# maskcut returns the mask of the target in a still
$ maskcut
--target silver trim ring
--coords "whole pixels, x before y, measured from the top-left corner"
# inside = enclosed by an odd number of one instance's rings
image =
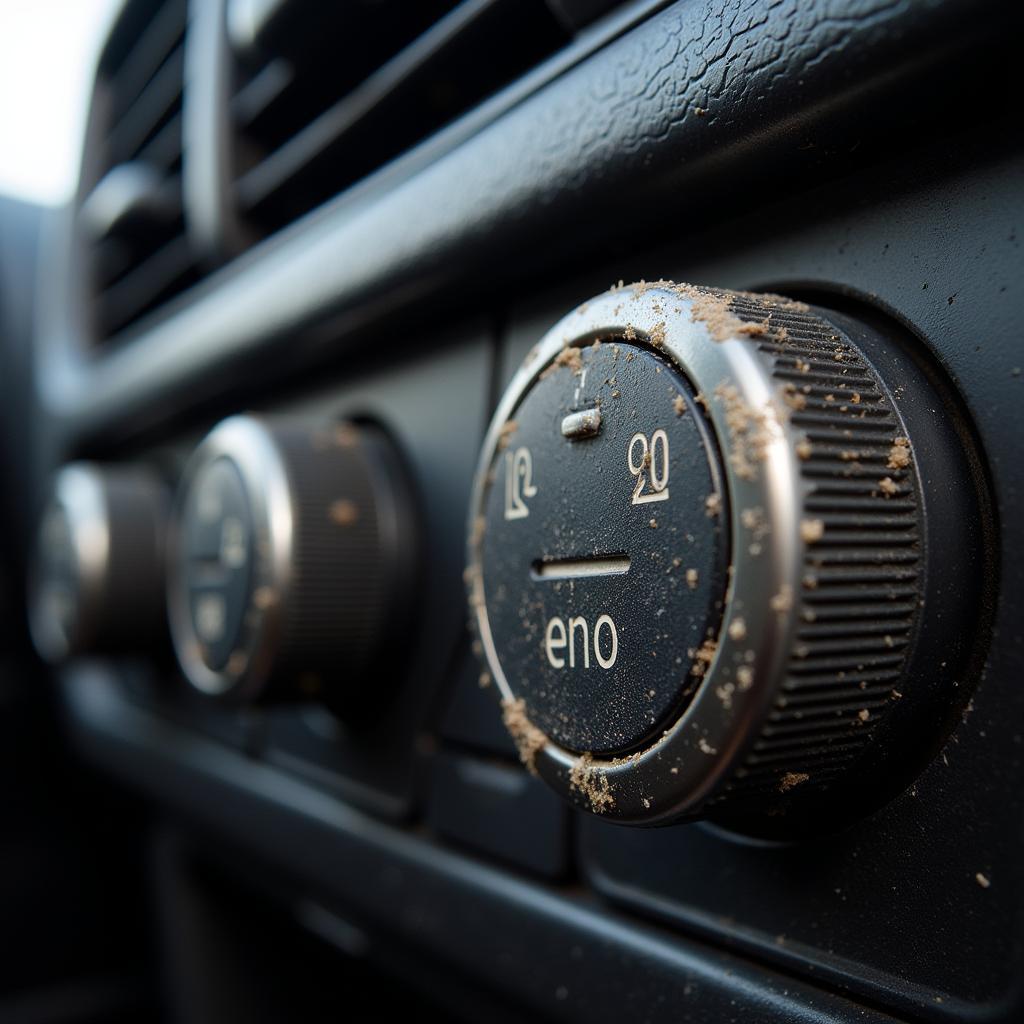
[[[654,824],[696,815],[741,764],[771,706],[786,665],[795,628],[793,611],[772,609],[774,596],[799,593],[804,547],[800,522],[806,487],[800,476],[796,446],[803,433],[786,430],[787,406],[767,360],[756,350],[757,341],[737,330],[723,332],[721,323],[710,325],[699,317],[707,302],[666,286],[637,285],[617,288],[582,304],[556,324],[530,353],[506,391],[487,432],[473,488],[469,526],[467,585],[478,637],[504,706],[517,699],[499,663],[489,627],[481,562],[481,523],[502,430],[533,383],[564,347],[584,347],[594,341],[637,339],[671,359],[705,397],[706,412],[724,454],[722,472],[728,492],[732,538],[731,579],[715,654],[691,703],[657,741],[633,755],[615,760],[583,759],[544,737],[533,736],[528,764],[551,786],[576,805],[616,821]],[[763,415],[763,441],[755,474],[739,474],[730,455],[730,431],[725,404],[714,395],[721,384],[736,386],[739,402]],[[742,510],[761,507],[772,526],[772,541],[757,558],[738,539],[744,535]],[[743,619],[742,639],[734,641],[729,630],[738,617]],[[736,669],[745,666],[753,670],[752,682],[745,671],[742,687]]]
[[[69,655],[86,649],[92,641],[103,615],[110,569],[110,539],[109,512],[102,471],[92,463],[78,462],[62,467],[55,476],[52,486],[52,496],[41,518],[30,578],[29,613],[29,630],[36,650],[48,662],[57,663]],[[42,605],[44,583],[40,570],[41,546],[46,542],[42,532],[48,519],[58,510],[66,518],[75,569],[74,620],[67,635]]]
[[[223,421],[203,440],[188,463],[178,493],[168,545],[168,605],[172,637],[179,662],[189,682],[205,694],[247,701],[255,698],[267,684],[281,642],[292,577],[293,508],[286,466],[269,428],[259,418],[241,414]],[[182,557],[182,519],[192,485],[206,467],[221,458],[229,460],[239,472],[249,504],[253,533],[253,571],[238,660],[219,671],[211,670],[202,658],[199,639],[194,632]],[[263,600],[253,601],[257,592],[265,596]]]

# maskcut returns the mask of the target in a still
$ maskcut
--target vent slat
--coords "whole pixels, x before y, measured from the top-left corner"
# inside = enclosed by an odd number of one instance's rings
[[[153,138],[143,146],[138,155],[139,159],[149,166],[169,172],[180,172],[182,160],[182,115],[180,111],[173,115]]]
[[[112,335],[181,290],[196,279],[194,258],[185,236],[181,234],[141,262],[136,264],[122,277],[100,295],[98,318],[105,335]]]
[[[392,28],[380,61],[341,94],[327,92],[321,110],[303,122],[300,113],[317,109],[309,85],[325,72],[304,60],[294,66],[294,80],[273,90],[255,74],[234,98],[235,123],[250,163],[240,167],[235,184],[236,205],[253,224],[267,233],[284,226],[409,149],[528,70],[568,40],[564,30],[541,0],[470,0],[447,13],[417,37],[410,36],[396,53],[395,33],[405,30],[408,8],[385,2],[379,8],[392,14]],[[355,30],[347,48],[362,51],[375,45]],[[283,54],[296,46],[295,29],[280,45]],[[338,51],[327,49],[325,59],[335,67],[340,64]],[[264,45],[272,45],[274,33],[267,33]]]
[[[91,319],[98,343],[104,343],[200,278],[196,259],[187,236],[182,200],[184,53],[187,12],[186,0],[128,0],[114,27],[99,65],[99,86],[109,101],[104,112],[105,122],[97,133],[96,184],[78,209],[78,224],[88,256],[94,306]]]
[[[180,45],[184,36],[186,13],[184,0],[169,0],[149,20],[138,39],[133,44],[119,67],[109,74],[112,98],[111,118],[115,121],[120,120],[134,100],[143,90],[174,48]]]
[[[182,47],[178,47],[161,67],[147,86],[138,96],[111,131],[108,144],[113,163],[120,163],[134,158],[173,116],[181,104],[184,53]]]

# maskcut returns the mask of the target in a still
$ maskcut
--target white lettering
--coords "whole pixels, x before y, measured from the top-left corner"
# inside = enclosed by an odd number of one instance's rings
[[[536,495],[537,489],[532,480],[532,457],[528,448],[521,447],[512,452],[506,452],[505,501],[505,520],[511,520],[529,517],[529,509],[525,500]]]
[[[617,658],[618,643],[617,632],[614,622],[609,615],[603,614],[596,622],[594,630],[594,652],[599,665],[604,669],[608,669],[613,666]],[[600,639],[602,627],[606,627],[610,635],[610,654],[607,659],[602,655]]]
[[[589,632],[586,620],[582,617],[574,617],[569,619],[569,664],[571,668],[575,666],[575,639],[577,627],[582,629],[583,639],[582,647],[583,651],[585,668],[590,668],[589,643]]]
[[[669,500],[668,484],[669,478],[669,452],[667,432],[659,427],[651,436],[650,442],[644,433],[635,433],[631,438],[627,447],[627,464],[629,471],[636,479],[631,501],[634,505]],[[645,492],[648,471],[652,491]]]
[[[566,630],[563,622],[559,617],[554,617],[548,622],[545,633],[545,651],[549,662],[554,668],[559,669],[564,667],[565,663],[564,657],[556,657],[552,651],[563,649],[567,646]],[[556,641],[554,634],[556,629],[560,635]]]
[[[598,665],[605,670],[612,668],[616,662],[618,651],[618,638],[616,625],[610,615],[602,614],[596,621],[592,634],[585,618],[581,616],[568,617],[568,624],[560,617],[552,617],[545,628],[544,649],[548,662],[553,668],[562,669],[566,664],[566,658],[555,653],[568,647],[568,663],[570,668],[576,668],[577,652],[577,637],[581,636],[581,645],[583,668],[589,670],[591,645]],[[602,647],[608,650],[607,656]]]

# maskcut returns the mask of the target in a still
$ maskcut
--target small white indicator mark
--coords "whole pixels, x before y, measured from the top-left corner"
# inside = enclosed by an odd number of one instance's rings
[[[224,596],[216,593],[208,593],[200,596],[197,601],[195,611],[196,630],[201,640],[209,643],[216,642],[224,636],[226,609]]]
[[[564,437],[571,440],[583,439],[595,436],[601,431],[601,414],[599,409],[595,407],[566,415],[561,422],[561,432]]]
[[[238,518],[228,516],[222,522],[219,556],[222,564],[229,568],[236,569],[245,565],[247,558],[245,528],[242,522]]]

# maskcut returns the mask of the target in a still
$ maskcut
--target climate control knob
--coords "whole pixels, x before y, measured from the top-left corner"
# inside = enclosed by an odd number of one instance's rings
[[[705,815],[731,820],[823,818],[836,809],[855,813],[892,795],[922,767],[947,733],[972,686],[990,590],[987,502],[962,415],[951,393],[910,346],[871,323],[775,296],[720,291],[662,282],[615,289],[568,314],[532,351],[499,405],[481,455],[470,517],[467,578],[473,622],[507,724],[527,764],[575,805],[619,822],[658,823]]]
[[[164,539],[168,501],[167,489],[156,475],[143,467],[119,467],[80,462],[64,466],[54,477],[50,498],[42,515],[29,571],[29,626],[35,648],[42,657],[53,664],[71,656],[89,653],[114,653],[145,650],[166,635],[164,604]]]
[[[202,693],[238,701],[320,698],[342,713],[363,707],[376,698],[390,654],[383,640],[407,610],[415,552],[412,503],[403,467],[387,436],[375,427],[343,422],[316,429],[303,423],[238,416],[222,422],[202,442],[189,463],[181,487],[172,538],[168,599],[174,645],[186,677]]]

